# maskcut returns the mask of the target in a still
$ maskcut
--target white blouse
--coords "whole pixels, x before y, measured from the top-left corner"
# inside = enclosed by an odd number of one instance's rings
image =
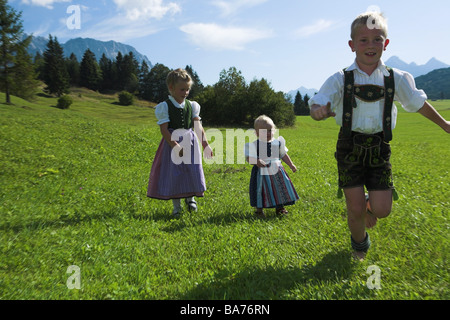
[[[155,113],[156,117],[158,121],[157,124],[160,125],[164,123],[170,122],[167,103],[165,101],[160,103],[156,106]],[[200,106],[197,102],[193,101],[189,101],[191,102],[192,110],[192,119],[199,118],[197,119],[201,120],[200,115],[199,117],[200,111]],[[184,108],[185,106],[185,101],[181,104],[178,103],[173,97],[169,95],[169,98],[176,108]]]
[[[352,130],[363,133],[371,134],[383,131],[383,119],[384,99],[374,102],[365,102],[356,97],[357,108],[353,109]],[[422,108],[427,98],[425,92],[416,88],[413,76],[407,72],[393,68],[394,73],[395,91],[395,100],[401,103],[402,107],[408,112],[416,112]],[[344,74],[344,70],[341,70],[327,79],[317,94],[312,97],[309,101],[310,108],[313,104],[324,105],[331,101],[331,110],[336,113],[335,119],[337,124],[342,126]],[[384,77],[390,75],[386,66],[381,59],[378,66],[370,76],[360,69],[355,61],[347,70],[349,71],[354,70],[355,85],[375,85],[384,87]],[[397,108],[394,103],[392,110],[392,129],[396,127],[397,113]]]
[[[257,147],[258,141],[261,143],[260,147],[260,151],[259,158],[265,162],[270,161],[282,159],[288,151],[285,140],[282,136],[277,137],[279,138],[271,140],[271,157],[268,156],[268,151],[263,149],[268,147],[266,147],[267,142],[257,140],[249,143],[246,143],[244,147],[244,153],[245,157],[258,158],[257,153]]]

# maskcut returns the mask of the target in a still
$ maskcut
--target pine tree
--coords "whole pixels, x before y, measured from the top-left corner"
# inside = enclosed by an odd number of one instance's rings
[[[11,70],[12,75],[11,88],[11,94],[22,98],[28,100],[32,99],[38,90],[39,82],[37,79],[37,73],[34,68],[31,55],[28,53],[27,49],[28,45],[18,48],[15,57],[15,63]]]
[[[34,69],[30,65],[30,57],[27,55],[26,50],[31,40],[31,36],[24,37],[21,18],[22,12],[18,13],[8,5],[6,0],[0,0],[0,87],[5,91],[6,97],[6,103],[11,103],[10,95],[12,82],[14,81],[16,86],[20,86],[18,79],[14,80],[14,70],[16,73],[16,78],[20,72],[20,74],[26,77],[28,85],[35,85],[32,81],[30,82],[27,80],[34,78]]]
[[[96,60],[95,54],[91,50],[87,49],[84,54],[80,66],[80,85],[89,89],[94,90],[99,90],[102,79],[102,76],[100,68]]]
[[[100,90],[104,91],[113,90],[115,89],[115,84],[117,80],[117,69],[114,63],[103,53],[102,56],[99,61],[99,65],[102,75],[102,80],[100,86]]]
[[[43,77],[44,83],[48,86],[44,89],[51,94],[56,94],[58,97],[65,93],[69,92],[69,76],[65,65],[65,61],[64,57],[63,50],[56,37],[49,36],[49,40],[47,44],[47,48],[44,54],[44,64]]]
[[[65,59],[66,67],[69,77],[69,82],[71,86],[78,86],[80,83],[80,64],[75,54],[73,53],[72,53],[69,58]]]
[[[193,99],[194,98],[198,95],[201,94],[204,89],[204,87],[197,73],[197,72],[194,71],[191,65],[187,65],[185,70],[188,72],[193,80],[193,84],[190,91],[189,98],[189,99]]]

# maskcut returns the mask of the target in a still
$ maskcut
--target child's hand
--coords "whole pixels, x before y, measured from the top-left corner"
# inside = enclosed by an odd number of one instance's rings
[[[335,117],[336,115],[335,113],[331,111],[331,104],[329,101],[326,106],[314,105],[311,108],[311,116],[313,119],[318,121],[323,120],[329,117]]]
[[[297,170],[297,168],[293,163],[291,167],[290,167],[293,173],[295,173]]]
[[[214,155],[213,156],[213,152],[209,145],[208,143],[208,145],[204,147],[204,157],[207,159],[212,159]]]
[[[173,147],[173,150],[174,148],[175,152],[178,152],[180,158],[184,157],[183,156],[183,149],[177,142]]]
[[[261,168],[267,167],[267,165],[263,160],[259,159],[257,161],[257,165],[260,169]]]
[[[444,130],[448,133],[450,133],[450,121],[446,121],[446,125],[444,126]]]

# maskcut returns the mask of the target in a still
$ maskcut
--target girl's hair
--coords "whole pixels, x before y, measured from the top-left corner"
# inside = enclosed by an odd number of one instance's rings
[[[271,127],[276,128],[276,127],[272,119],[269,117],[265,115],[260,115],[254,122],[254,128],[257,129],[261,126],[265,124],[271,126]]]
[[[169,72],[169,73],[166,79],[166,83],[168,87],[173,86],[179,81],[187,82],[191,87],[193,83],[193,82],[192,78],[186,70],[180,68]]]
[[[366,12],[359,15],[353,22],[351,26],[351,39],[353,39],[356,34],[357,29],[362,26],[366,26],[370,29],[375,29],[373,28],[380,29],[382,32],[384,37],[387,38],[388,28],[386,19],[383,14],[378,12],[373,11],[371,12]]]

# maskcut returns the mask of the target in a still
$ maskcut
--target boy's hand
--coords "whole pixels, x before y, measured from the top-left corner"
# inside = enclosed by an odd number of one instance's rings
[[[446,121],[446,125],[444,126],[444,130],[448,133],[450,133],[450,121]]]
[[[293,164],[291,167],[292,172],[295,173],[297,171],[297,167]]]
[[[331,104],[329,101],[326,106],[314,105],[311,108],[311,116],[313,119],[318,121],[323,120],[329,117],[335,117],[336,115],[335,113],[331,111]]]

